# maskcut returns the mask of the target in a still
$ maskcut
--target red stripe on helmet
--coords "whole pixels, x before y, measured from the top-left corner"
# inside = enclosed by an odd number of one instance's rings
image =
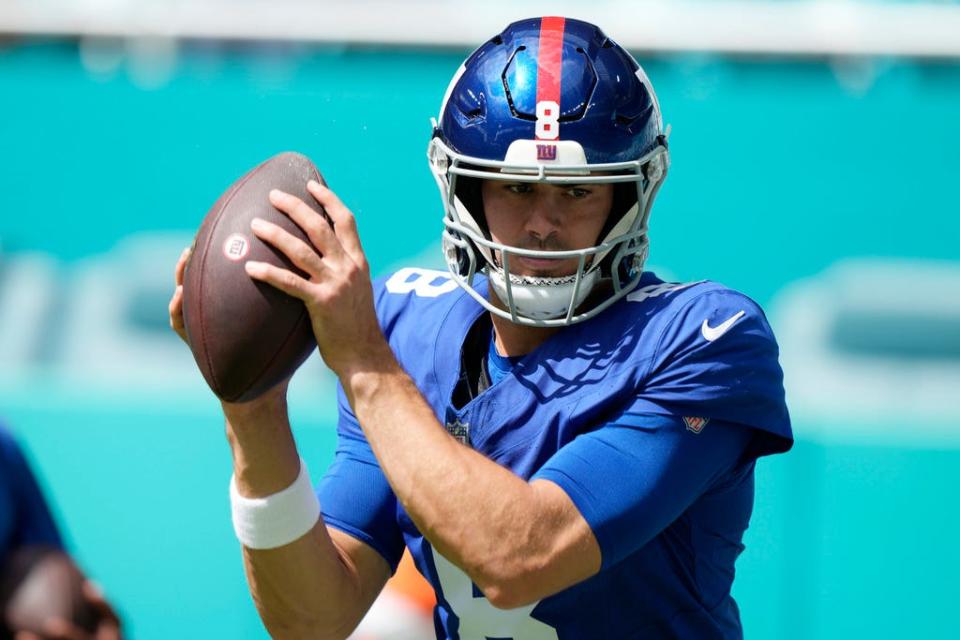
[[[541,22],[537,68],[537,105],[546,102],[560,103],[562,56],[562,48],[565,24],[565,17],[542,17]],[[558,117],[560,112],[545,114],[553,122],[543,126],[559,128]],[[537,135],[537,139],[558,139],[558,131],[547,130],[548,135]]]

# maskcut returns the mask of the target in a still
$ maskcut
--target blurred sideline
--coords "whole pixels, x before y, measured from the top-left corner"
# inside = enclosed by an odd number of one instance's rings
[[[407,0],[401,12],[388,0],[355,0],[349,3],[333,0],[206,0],[202,2],[159,0],[10,0],[0,7],[0,32],[48,36],[134,37],[164,39],[191,38],[229,40],[474,47],[514,19],[535,15],[574,16],[599,25],[617,25],[617,42],[634,50],[668,52],[709,52],[740,55],[847,56],[892,55],[928,58],[960,56],[960,8],[949,2],[898,2],[830,1],[790,2],[735,0],[608,0],[587,4],[570,0],[525,2],[519,16],[516,4],[505,0],[489,0],[480,11],[466,12],[456,3],[433,0]],[[644,19],[622,20],[628,15],[642,15]]]
[[[432,613],[436,600],[431,586],[416,569],[409,551],[405,551],[396,573],[388,582],[384,591],[356,630],[351,636],[351,640],[421,640],[432,637],[434,632]]]

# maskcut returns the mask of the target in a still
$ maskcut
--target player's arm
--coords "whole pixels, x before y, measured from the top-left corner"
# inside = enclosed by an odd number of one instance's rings
[[[272,549],[258,550],[243,548],[244,563],[253,599],[268,630],[273,638],[345,638],[359,622],[390,575],[390,568],[381,555],[362,542],[336,529],[326,527],[321,518],[309,533],[289,544]],[[300,460],[288,421],[285,382],[251,403],[223,403],[227,435],[233,458],[237,490],[243,497],[256,498],[274,494],[290,486],[300,472]],[[176,288],[169,307],[171,327],[186,341],[182,312],[182,282],[189,251],[185,249],[175,269]]]
[[[543,480],[527,481],[452,438],[437,420],[409,377],[384,353],[385,364],[381,370],[360,370],[347,374],[349,397],[366,436],[399,500],[435,550],[465,571],[494,606],[512,609],[541,599],[594,575],[601,567],[601,551],[590,527],[566,493],[553,482]]]
[[[278,247],[312,278],[308,280],[266,264],[247,262],[247,273],[305,301],[323,358],[340,379],[368,441],[400,502],[436,550],[467,572],[495,606],[512,607],[544,597],[594,574],[600,567],[600,551],[590,529],[567,495],[550,481],[528,482],[451,438],[394,357],[381,332],[374,311],[369,275],[351,214],[329,190],[312,182],[309,189],[336,223],[336,232],[314,211],[294,197],[276,192],[271,195],[273,203],[304,229],[317,251],[272,224],[253,228],[258,237]]]
[[[362,542],[336,529],[328,528],[321,518],[308,534],[289,544],[272,549],[258,550],[243,548],[244,562],[252,595],[267,629],[274,638],[345,638],[359,622],[382,588],[390,574],[390,568],[382,556]],[[228,436],[233,456],[237,489],[242,496],[253,498],[274,494],[293,484],[300,470],[300,461],[287,419],[285,385],[281,385],[258,401],[241,404],[224,403]]]
[[[495,607],[513,608],[537,601],[574,584],[623,559],[664,530],[719,479],[740,465],[752,434],[746,426],[714,421],[699,435],[687,430],[680,417],[634,414],[623,415],[561,448],[529,483],[448,436],[402,370],[353,373],[352,402],[365,433],[397,495],[424,534],[439,552],[466,571]]]

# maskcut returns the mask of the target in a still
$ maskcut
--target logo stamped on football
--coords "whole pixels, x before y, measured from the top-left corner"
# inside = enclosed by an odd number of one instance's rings
[[[223,253],[225,257],[233,261],[240,261],[248,255],[250,248],[250,242],[243,234],[235,233],[227,237],[223,245]]]

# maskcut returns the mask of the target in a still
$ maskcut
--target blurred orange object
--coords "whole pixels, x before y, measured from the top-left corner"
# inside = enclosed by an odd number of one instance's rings
[[[393,577],[388,581],[386,588],[408,599],[418,607],[427,613],[431,613],[436,603],[435,594],[432,587],[418,571],[408,550],[405,550],[404,554]]]

